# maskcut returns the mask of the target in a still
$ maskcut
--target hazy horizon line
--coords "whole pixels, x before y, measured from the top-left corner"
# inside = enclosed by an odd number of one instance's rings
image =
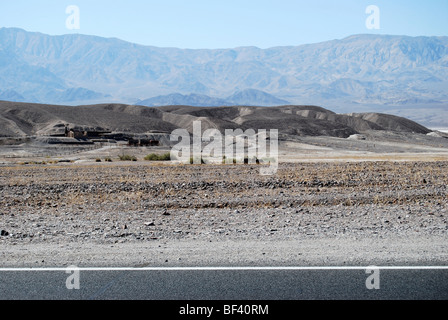
[[[409,35],[373,33],[358,33],[348,35],[343,37],[337,38],[314,42],[285,45],[280,45],[265,47],[261,47],[253,45],[247,45],[231,47],[202,48],[192,48],[169,46],[159,46],[155,45],[138,43],[130,41],[117,37],[109,37],[92,34],[78,33],[73,33],[51,34],[38,31],[30,31],[20,27],[12,27],[2,26],[0,29],[13,29],[23,31],[29,33],[33,33],[53,37],[76,36],[81,36],[121,41],[130,44],[146,47],[153,47],[163,49],[197,50],[226,50],[230,49],[253,48],[261,50],[267,50],[277,48],[299,47],[300,46],[313,45],[335,41],[341,41],[353,37],[359,36],[382,37],[397,37],[420,38],[448,38],[448,35],[434,35],[430,36],[426,35],[413,36]]]

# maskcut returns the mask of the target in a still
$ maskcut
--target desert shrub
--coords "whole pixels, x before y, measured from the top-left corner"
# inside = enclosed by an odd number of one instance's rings
[[[120,155],[119,158],[121,161],[137,161],[137,158],[135,156],[127,155]]]
[[[262,163],[276,163],[277,161],[277,159],[273,157],[266,157],[261,159],[260,159]]]
[[[243,160],[242,163],[247,164],[249,164],[250,163],[249,158],[247,155]],[[255,156],[254,158],[251,159],[253,159],[253,163],[260,164],[259,158],[258,160]],[[233,164],[236,164],[238,162],[236,158],[233,158],[232,161]],[[226,164],[226,158],[227,157],[223,156],[223,160],[222,163],[225,164]],[[241,164],[241,161],[240,162]]]
[[[102,162],[103,161],[99,158],[95,158],[97,159],[94,161],[98,162]]]
[[[226,158],[227,160],[226,156],[223,156],[222,164],[226,164]],[[236,158],[233,158],[232,163],[235,164],[236,164],[237,160],[236,162]]]
[[[155,153],[147,155],[144,159],[147,161],[169,161],[171,160],[171,156],[170,153],[166,153],[162,155],[154,154]]]
[[[244,164],[249,164],[250,162],[254,164],[260,164],[260,162],[258,158],[254,157],[250,160],[252,161],[250,161],[249,157],[246,156],[244,159]]]
[[[112,162],[112,159],[110,157],[106,157],[105,160],[105,162]]]
[[[194,164],[194,160],[197,158],[190,157],[189,163],[192,164]],[[201,156],[201,164],[205,164],[204,160]]]

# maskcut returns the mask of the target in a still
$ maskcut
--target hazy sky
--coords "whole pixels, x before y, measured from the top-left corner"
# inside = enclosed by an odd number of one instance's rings
[[[115,0],[111,1],[97,0],[0,0],[0,27],[18,27],[30,31],[36,31],[53,35],[77,33],[107,37],[114,37],[141,44],[163,47],[200,48],[231,48],[241,46],[256,46],[262,48],[287,45],[296,45],[343,38],[352,34],[371,33],[418,36],[423,35],[448,36],[448,0],[427,0],[423,1],[397,0],[222,0],[165,0],[161,1],[141,0]],[[366,8],[370,5],[376,5],[380,10],[380,29],[367,29],[366,24]],[[76,5],[80,11],[79,19],[80,29],[71,30],[66,28],[66,20],[70,15],[65,12],[69,5]]]

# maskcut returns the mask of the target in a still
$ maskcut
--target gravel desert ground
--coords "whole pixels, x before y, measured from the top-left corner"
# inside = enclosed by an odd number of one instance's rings
[[[1,102],[0,151],[0,258],[0,266],[87,266],[248,265],[447,264],[447,227],[448,135],[439,131],[433,131],[407,119],[379,113],[338,114],[318,106],[282,106],[271,108],[237,106],[205,108],[182,106],[153,107],[113,104],[73,107]],[[272,176],[260,176],[260,165],[229,164],[183,165],[167,162],[142,161],[147,154],[165,154],[173,148],[170,133],[175,129],[184,129],[192,134],[197,120],[202,128],[229,129],[278,129],[278,171]],[[131,141],[140,141],[159,142],[158,146],[133,146]],[[119,161],[123,155],[135,157],[135,161]]]
[[[393,160],[393,155],[371,157],[359,162],[360,157],[336,157],[331,161],[316,157],[280,163],[277,175],[260,176],[259,165],[184,165],[154,162],[103,162],[85,161],[76,163],[32,164],[5,162],[0,169],[0,223],[1,267],[129,266],[240,265],[347,265],[448,264],[448,159],[445,153],[408,155]]]

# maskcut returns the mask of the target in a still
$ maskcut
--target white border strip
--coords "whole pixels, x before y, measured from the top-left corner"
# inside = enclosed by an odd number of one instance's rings
[[[0,272],[64,272],[72,270],[97,272],[104,271],[305,271],[307,270],[312,271],[349,270],[364,270],[369,269],[392,270],[448,270],[448,266],[375,266],[370,266],[323,266],[283,267],[140,267],[79,267],[71,266],[64,268],[0,268]]]

